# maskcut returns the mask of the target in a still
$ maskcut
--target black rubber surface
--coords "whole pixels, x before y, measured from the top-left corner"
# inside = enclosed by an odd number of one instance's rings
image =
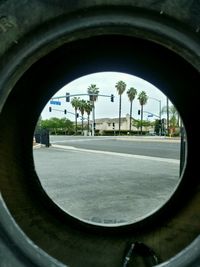
[[[197,129],[198,115],[198,92],[200,61],[199,32],[200,1],[111,1],[38,1],[0,1],[0,78],[0,179],[2,199],[1,215],[7,214],[7,220],[0,218],[1,236],[1,243],[6,255],[14,255],[6,257],[4,263],[11,267],[16,258],[16,266],[60,266],[57,262],[32,245],[25,235],[18,238],[19,230],[15,224],[15,221],[25,234],[39,247],[60,261],[71,266],[117,267],[122,265],[127,243],[139,241],[144,243],[153,249],[162,261],[170,260],[161,266],[199,266],[199,238],[188,249],[184,250],[200,233],[200,200],[198,164],[195,154],[199,147],[199,137]],[[173,197],[162,209],[152,216],[136,224],[122,227],[108,228],[88,225],[73,218],[59,210],[43,191],[35,172],[32,153],[32,140],[35,124],[43,107],[51,96],[65,84],[83,75],[100,71],[120,71],[136,75],[147,80],[155,85],[168,95],[179,111],[184,123],[188,139],[187,162],[182,182]],[[7,205],[10,215],[7,212],[3,202]],[[168,260],[181,251],[176,258]],[[39,250],[40,258],[34,251]],[[7,229],[13,229],[11,235]]]

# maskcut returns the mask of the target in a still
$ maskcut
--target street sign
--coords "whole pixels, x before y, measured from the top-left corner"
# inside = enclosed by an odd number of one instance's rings
[[[149,114],[148,117],[153,117],[153,114]]]
[[[59,101],[52,100],[51,99],[50,104],[57,105],[61,105],[61,102]]]

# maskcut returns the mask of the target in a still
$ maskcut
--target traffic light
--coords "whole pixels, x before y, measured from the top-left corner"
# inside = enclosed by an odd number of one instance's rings
[[[67,110],[65,108],[64,113],[65,114],[67,114]]]
[[[114,102],[114,96],[115,95],[111,94],[111,102]]]
[[[52,110],[51,106],[50,108],[49,106],[49,112],[53,111]]]
[[[138,115],[140,115],[140,110],[138,110]]]
[[[66,93],[66,102],[70,102],[70,93]]]
[[[115,123],[113,121],[113,131],[115,128]]]
[[[77,119],[79,117],[79,113],[77,113],[76,115]]]

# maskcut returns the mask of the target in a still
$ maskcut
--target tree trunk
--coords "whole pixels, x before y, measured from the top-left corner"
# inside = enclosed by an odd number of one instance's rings
[[[77,109],[75,109],[75,135],[77,135]]]
[[[82,115],[82,136],[83,134],[83,113]]]
[[[130,106],[130,120],[129,131],[131,135],[131,129],[132,115],[132,105],[133,101],[131,101]]]
[[[120,94],[119,103],[119,134],[120,136],[121,126],[121,96]]]
[[[142,128],[143,120],[143,105],[141,105],[141,134],[142,136],[143,126]]]
[[[95,120],[95,103],[93,100],[92,106],[93,104],[92,115],[93,119],[92,130],[92,136],[95,136],[95,127],[96,129]]]
[[[90,124],[89,126],[90,116],[88,114],[88,127],[87,125],[88,131],[88,136],[89,134],[90,126],[89,128]]]

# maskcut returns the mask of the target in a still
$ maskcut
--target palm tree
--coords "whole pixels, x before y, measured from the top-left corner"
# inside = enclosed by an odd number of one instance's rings
[[[98,87],[94,84],[91,84],[88,88],[88,92],[90,101],[93,102],[97,101],[99,92],[99,88],[96,88]]]
[[[80,103],[80,98],[74,97],[71,102],[72,107],[75,109],[75,133],[77,136],[77,113],[78,115],[77,110],[79,109]]]
[[[89,132],[89,127],[90,129],[89,124],[90,118],[90,114],[92,110],[92,106],[93,107],[90,101],[87,101],[85,107],[85,112],[87,113],[88,117],[88,128],[87,126],[88,130],[88,134]]]
[[[147,96],[145,91],[144,91],[140,92],[140,93],[138,97],[139,103],[140,101],[141,109],[141,136],[142,134],[142,130],[143,116],[143,106],[147,103],[148,97],[149,96]]]
[[[117,90],[119,97],[120,95],[119,100],[119,134],[120,136],[121,124],[121,97],[124,92],[126,88],[126,83],[122,81],[118,81],[116,85],[115,86]]]
[[[83,134],[83,118],[84,120],[83,116],[85,111],[86,103],[86,101],[82,99],[81,101],[80,99],[79,106],[79,110],[81,114],[82,118],[81,117],[82,123],[82,136]]]
[[[132,105],[133,101],[135,98],[137,94],[137,90],[135,88],[131,87],[127,92],[128,97],[130,102],[130,121],[129,130],[131,135],[131,129],[132,115]]]
[[[92,131],[92,135],[94,135],[95,129],[94,130],[95,120],[95,101],[97,101],[99,92],[99,88],[96,88],[98,87],[94,84],[91,84],[88,88],[88,90],[89,98],[92,104],[93,110],[93,122]]]

